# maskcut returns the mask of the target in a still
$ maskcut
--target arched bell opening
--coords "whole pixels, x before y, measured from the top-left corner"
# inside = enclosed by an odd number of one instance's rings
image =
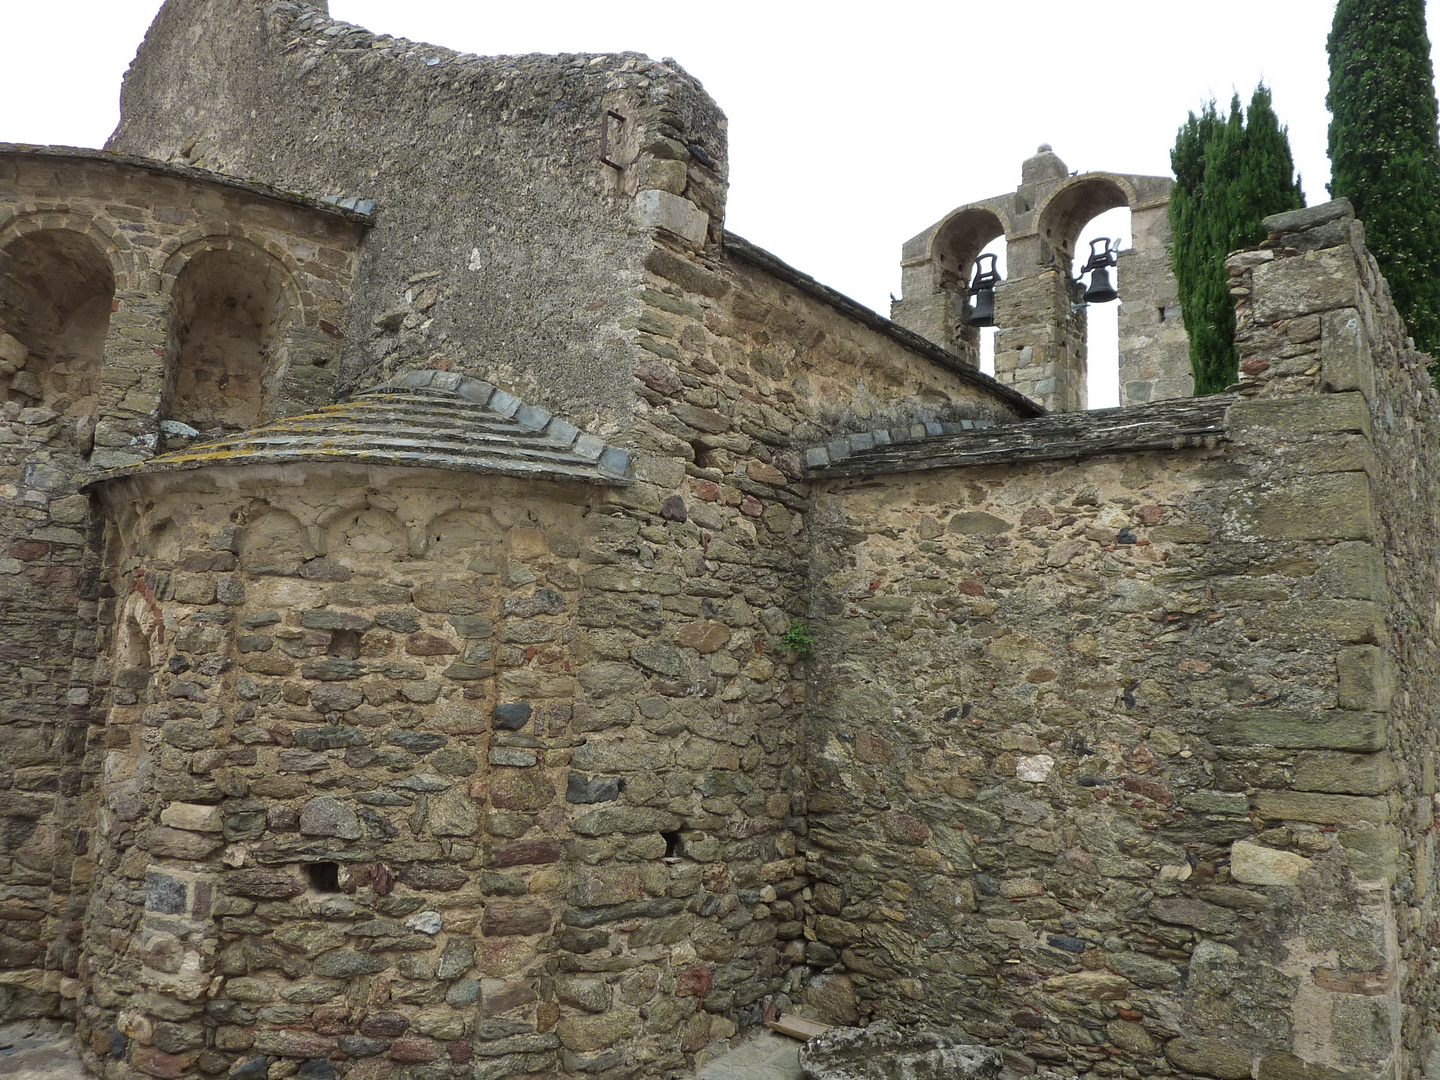
[[[1077,377],[1083,379],[1086,389],[1085,406],[1092,409],[1119,405],[1119,304],[1101,285],[1106,279],[1117,294],[1120,288],[1115,254],[1132,239],[1130,210],[1135,196],[1127,183],[1111,175],[1089,173],[1058,187],[1040,210],[1039,232],[1057,264],[1067,268],[1071,285],[1070,320],[1064,331]],[[1092,243],[1103,237],[1110,243],[1103,245]]]
[[[993,292],[987,296],[970,291],[976,277],[976,260],[983,254],[994,255],[996,268],[1002,280],[1005,266],[1005,224],[997,214],[985,208],[969,208],[955,215],[937,231],[932,250],[936,276],[936,287],[945,299],[944,325],[949,346],[967,363],[983,370],[982,356],[988,340],[990,360],[989,373],[993,373],[993,323],[977,317],[977,307],[993,303]]]
[[[992,317],[989,323],[968,328],[978,333],[978,366],[982,372],[993,377],[995,373],[995,347],[997,327]],[[1002,287],[1008,271],[1006,239],[1002,236],[991,241],[976,257],[976,261],[984,260],[982,265],[992,267],[994,274],[1001,280],[997,288]],[[971,312],[975,311],[978,296],[971,294]],[[972,266],[972,282],[977,277]],[[993,263],[987,258],[993,256]]]
[[[237,245],[200,250],[183,266],[174,283],[169,351],[170,370],[168,418],[195,429],[202,436],[216,436],[254,426],[265,418],[275,385],[285,366],[285,330],[293,313],[293,288],[281,263],[257,249]],[[168,439],[173,447],[177,434],[172,425]]]
[[[90,237],[68,229],[45,229],[19,236],[0,250],[0,386],[5,399],[26,406],[41,406],[69,416],[91,416],[97,411],[99,375],[115,292],[115,277],[110,261]]]
[[[1078,303],[1083,304],[1087,397],[1089,409],[1116,407],[1120,404],[1119,353],[1119,317],[1123,300],[1122,263],[1117,260],[1100,269],[1084,272],[1093,255],[1109,245],[1112,260],[1119,251],[1130,247],[1133,235],[1129,207],[1118,207],[1101,213],[1082,226],[1079,232],[1071,265],[1071,274]],[[1107,283],[1116,296],[1109,300],[1104,287]]]

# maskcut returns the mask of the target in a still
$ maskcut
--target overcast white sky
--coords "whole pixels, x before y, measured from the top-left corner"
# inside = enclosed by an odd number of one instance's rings
[[[1047,141],[1072,169],[1169,175],[1168,152],[1180,122],[1213,95],[1225,103],[1237,88],[1245,101],[1260,77],[1270,85],[1311,204],[1326,200],[1326,39],[1334,6],[1331,0],[1215,0],[1203,5],[1173,0],[1109,3],[1104,0],[902,0],[859,6],[786,0],[734,0],[724,5],[672,2],[623,6],[576,0],[504,5],[460,0],[330,0],[331,15],[377,30],[475,53],[638,51],[676,59],[703,83],[729,116],[731,172],[727,227],[883,314],[899,284],[899,245],[958,205],[1014,189],[1022,160]],[[74,0],[55,5],[16,2],[7,11],[5,61],[0,66],[0,141],[100,146],[116,123],[119,81],[159,4],[156,0]]]

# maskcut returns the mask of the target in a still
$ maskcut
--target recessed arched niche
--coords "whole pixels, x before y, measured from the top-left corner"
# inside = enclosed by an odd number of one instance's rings
[[[115,278],[110,261],[90,237],[67,229],[44,229],[19,236],[0,249],[0,382],[7,399],[73,416],[93,415],[97,410],[99,375],[115,292]]]
[[[394,561],[409,558],[409,543],[405,529],[393,513],[377,507],[362,504],[338,513],[325,524],[325,545],[327,554],[350,566],[358,566],[377,560]]]
[[[453,510],[438,516],[431,521],[426,529],[426,557],[434,561],[463,563],[480,556],[495,554],[504,540],[504,532],[489,514],[473,510]]]
[[[239,556],[242,568],[249,574],[286,576],[298,574],[302,564],[315,556],[303,525],[291,514],[278,508],[261,506],[253,513],[241,533]]]
[[[189,258],[175,279],[169,353],[171,384],[169,418],[191,426],[206,435],[250,428],[265,419],[273,388],[284,367],[286,328],[294,311],[293,286],[281,263],[261,250],[232,242],[230,246],[201,249]]]

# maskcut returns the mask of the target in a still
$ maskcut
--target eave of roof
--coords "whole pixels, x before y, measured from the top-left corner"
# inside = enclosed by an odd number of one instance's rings
[[[1227,440],[1226,413],[1241,398],[1227,393],[1203,397],[1084,412],[1053,413],[1031,420],[993,424],[981,421],[917,426],[844,436],[805,452],[809,478],[859,478],[934,469],[1082,458],[1101,454],[1208,447]]]
[[[303,193],[275,187],[256,181],[242,179],[198,168],[100,149],[59,146],[0,143],[0,157],[36,157],[97,163],[113,166],[127,167],[197,183],[221,186],[271,200],[287,203],[323,214],[368,226],[374,223],[375,203],[374,199]]]
[[[946,369],[1024,417],[1046,415],[1044,407],[1013,388],[1002,383],[965,363],[959,356],[874,311],[790,265],[771,253],[727,230],[723,235],[724,249],[739,259],[789,284],[840,313],[862,324]]]

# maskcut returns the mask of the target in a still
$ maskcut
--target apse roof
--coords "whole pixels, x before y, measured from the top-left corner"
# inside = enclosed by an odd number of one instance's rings
[[[551,480],[567,480],[614,485],[627,483],[628,453],[536,406],[529,405],[484,381],[454,373],[427,370],[406,372],[343,402],[161,455],[147,461],[102,473],[93,483],[130,476],[222,466],[277,465],[305,462],[434,468]]]

